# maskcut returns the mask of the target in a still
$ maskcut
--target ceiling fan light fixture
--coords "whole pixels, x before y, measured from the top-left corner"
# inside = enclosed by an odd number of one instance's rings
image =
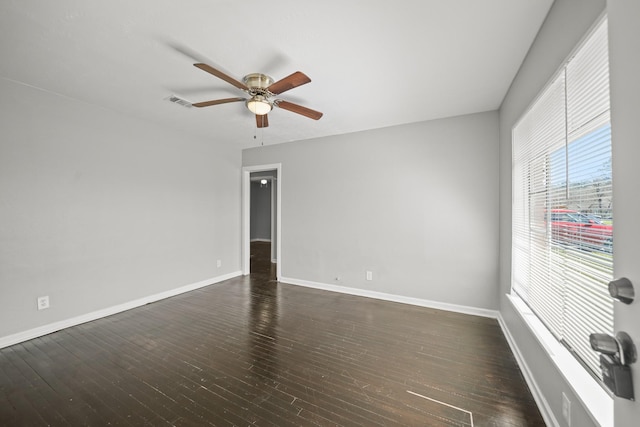
[[[265,97],[260,95],[257,95],[246,101],[247,108],[253,113],[257,115],[264,115],[269,113],[272,109],[272,105]]]
[[[255,116],[256,128],[264,128],[269,126],[268,115],[275,105],[282,109],[316,120],[322,117],[322,113],[297,104],[280,99],[274,99],[275,96],[292,89],[311,82],[310,78],[300,71],[295,72],[286,77],[275,82],[271,77],[260,73],[254,73],[246,75],[241,82],[209,65],[197,62],[194,66],[224,81],[245,92],[249,99],[237,97],[198,102],[190,105],[198,108],[240,101],[245,101],[245,105]]]

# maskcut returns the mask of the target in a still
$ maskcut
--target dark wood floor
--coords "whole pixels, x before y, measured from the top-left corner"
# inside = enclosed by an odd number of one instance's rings
[[[281,284],[270,280],[272,266],[254,255],[252,275],[228,281],[65,330],[0,350],[0,426],[93,425],[341,426],[544,426],[543,422],[496,320]]]

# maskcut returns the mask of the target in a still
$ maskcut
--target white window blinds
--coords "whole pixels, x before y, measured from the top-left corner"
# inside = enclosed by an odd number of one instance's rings
[[[611,165],[611,138],[609,112],[609,86],[607,36],[607,22],[603,20],[515,126],[513,130],[513,171],[512,288],[559,340],[565,344],[594,375],[600,376],[597,354],[590,348],[589,334],[593,332],[613,333],[613,304],[606,284],[612,279],[613,257],[612,229],[613,225]]]

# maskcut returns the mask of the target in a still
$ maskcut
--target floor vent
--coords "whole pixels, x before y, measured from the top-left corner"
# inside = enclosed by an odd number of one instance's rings
[[[171,102],[182,106],[187,108],[191,108],[192,107],[192,103],[175,95],[172,95],[167,98],[166,99]]]

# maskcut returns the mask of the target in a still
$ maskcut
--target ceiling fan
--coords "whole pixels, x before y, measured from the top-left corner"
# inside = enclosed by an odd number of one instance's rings
[[[204,63],[196,63],[194,66],[227,82],[246,93],[249,98],[236,97],[193,103],[193,107],[204,107],[233,102],[245,101],[247,107],[256,117],[256,123],[258,128],[268,127],[268,114],[274,106],[317,120],[324,114],[300,105],[276,98],[275,96],[299,86],[309,83],[311,79],[302,72],[298,71],[278,81],[274,81],[271,77],[260,73],[254,73],[246,75],[241,82],[214,68]]]

